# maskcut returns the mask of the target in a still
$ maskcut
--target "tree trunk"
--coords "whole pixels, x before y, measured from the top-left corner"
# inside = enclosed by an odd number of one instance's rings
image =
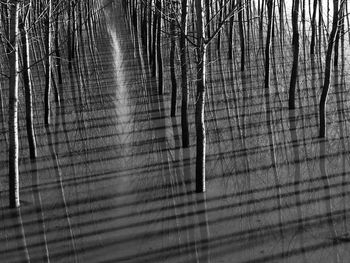
[[[313,5],[313,12],[311,22],[311,37],[310,50],[310,54],[313,55],[315,54],[315,49],[316,37],[316,33],[317,29],[316,26],[316,22],[317,6],[318,0],[314,0]]]
[[[280,34],[280,40],[281,50],[283,53],[284,37],[284,32],[286,25],[285,27],[284,20],[284,1],[282,0],[280,0],[279,7],[279,12]]]
[[[340,37],[343,36],[344,33],[342,29],[343,29],[344,21],[343,13],[343,9],[342,7],[340,11],[338,14],[338,28],[335,41],[334,48],[334,67],[336,67],[338,66],[339,58],[339,49]]]
[[[156,4],[157,22],[157,59],[158,79],[158,94],[161,95],[163,94],[163,66],[162,55],[161,38],[161,34],[162,16],[161,11],[162,13],[162,7],[161,0],[157,0]]]
[[[321,95],[319,107],[320,113],[320,119],[319,136],[320,138],[324,138],[326,134],[326,105],[328,94],[330,84],[332,63],[331,65],[332,53],[335,39],[338,29],[338,23],[339,19],[338,15],[339,9],[339,2],[338,0],[334,0],[333,5],[333,18],[332,29],[331,33],[329,37],[325,64],[325,77]]]
[[[177,83],[176,78],[175,63],[176,43],[176,39],[175,32],[176,34],[175,28],[176,14],[177,10],[176,6],[173,6],[170,16],[171,20],[170,21],[170,39],[171,43],[170,50],[170,67],[171,83],[172,87],[171,104],[171,117],[175,117],[176,113],[177,92]],[[177,5],[177,3],[174,4]]]
[[[233,59],[233,41],[234,23],[234,14],[232,14],[231,18],[229,20],[229,28],[228,45],[228,59],[231,60]],[[235,1],[232,1],[231,4],[231,10],[233,9],[235,5]]]
[[[18,162],[19,152],[18,129],[18,58],[18,43],[17,39],[18,29],[18,5],[19,5],[17,0],[9,0],[10,10],[10,25],[9,34],[10,38],[9,55],[9,68],[10,72],[9,85],[9,150],[9,204],[11,208],[15,208],[20,206],[19,191],[19,175]]]
[[[30,71],[29,64],[30,66],[29,48],[27,32],[28,24],[28,13],[32,5],[29,5],[26,9],[23,3],[22,6],[22,14],[19,25],[22,47],[22,61],[23,65],[22,70],[23,84],[25,91],[25,97],[26,119],[26,126],[27,134],[29,149],[30,159],[32,160],[36,159],[36,145],[34,132],[33,121],[33,109],[32,94],[32,90],[30,78]]]
[[[152,0],[149,0],[148,5],[148,33],[147,31],[148,35],[148,59],[149,63],[151,63],[153,55],[152,50],[152,9],[151,11]]]
[[[245,68],[245,43],[244,30],[243,19],[244,11],[243,0],[239,0],[238,14],[239,26],[240,43],[241,53],[241,71],[243,72]]]
[[[60,12],[57,12],[55,24],[55,32],[54,41],[56,60],[55,58],[57,71],[58,79],[58,85],[62,85],[63,83],[62,73],[61,58],[60,50],[59,45],[59,33],[58,35],[59,30],[59,26],[60,18],[59,16]],[[60,94],[61,96],[64,94]],[[55,7],[58,8],[58,6]]]
[[[72,10],[71,2],[68,2],[67,4],[68,8],[67,11],[68,15],[67,28],[67,46],[68,64],[68,69],[71,70],[72,70],[72,61],[73,57],[72,52],[72,26],[71,28],[72,20],[72,13],[71,8]]]
[[[293,62],[291,75],[289,93],[289,109],[295,109],[295,95],[296,83],[298,75],[299,52],[299,39],[298,22],[299,4],[299,0],[295,0],[293,4],[292,17],[293,39],[292,38],[293,56]]]
[[[270,77],[270,56],[271,42],[273,23],[273,18],[272,16],[273,12],[274,0],[267,0],[268,16],[268,25],[265,50],[265,93],[268,97],[269,93]]]
[[[156,74],[156,46],[157,28],[157,22],[158,16],[156,11],[155,11],[153,16],[153,20],[152,37],[153,37],[152,44],[152,48],[151,65],[151,72],[152,76],[155,76]]]
[[[50,123],[50,110],[51,112],[50,99],[52,82],[51,63],[51,30],[51,9],[52,7],[51,0],[47,0],[46,4],[47,4],[46,16],[45,27],[45,115],[44,117],[45,125],[49,125]]]
[[[187,81],[187,72],[188,68],[187,66],[186,45],[187,23],[187,0],[181,0],[181,23],[180,48],[180,53],[181,75],[181,89],[182,93],[181,116],[182,138],[182,144],[184,148],[189,148],[189,140],[188,107],[188,103],[189,97]]]
[[[206,144],[205,119],[204,121],[205,94],[205,85],[206,87],[205,78],[206,48],[204,40],[205,40],[204,19],[203,8],[204,10],[204,0],[195,0],[196,15],[197,45],[197,59],[196,63],[197,71],[197,93],[195,115],[196,137],[197,137],[196,144],[196,192],[205,192],[206,188],[205,183],[205,166]]]

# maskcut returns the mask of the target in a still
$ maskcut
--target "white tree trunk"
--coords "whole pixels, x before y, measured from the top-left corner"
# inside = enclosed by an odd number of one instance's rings
[[[18,158],[19,154],[18,131],[18,43],[17,39],[18,31],[18,5],[19,5],[17,0],[9,0],[10,10],[10,25],[9,68],[10,72],[9,85],[9,203],[11,208],[15,208],[20,206],[19,193],[19,181]]]

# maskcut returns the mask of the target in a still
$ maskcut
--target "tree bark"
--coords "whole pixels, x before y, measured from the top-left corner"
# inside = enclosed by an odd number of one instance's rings
[[[148,49],[148,59],[149,63],[151,63],[153,55],[152,51],[152,12],[151,8],[152,4],[152,0],[150,0],[147,2],[148,6],[148,24],[147,22],[148,26],[147,32],[148,34],[148,43],[147,41]]]
[[[292,37],[293,57],[293,62],[291,75],[289,93],[289,109],[295,109],[295,94],[296,84],[298,76],[299,51],[299,39],[298,22],[299,4],[299,0],[295,0],[293,3],[292,18],[293,38]]]
[[[195,0],[196,15],[197,45],[197,59],[196,63],[197,71],[197,93],[195,115],[196,137],[196,193],[205,192],[206,188],[205,181],[205,166],[206,144],[206,135],[204,115],[205,99],[205,87],[206,85],[205,80],[206,48],[205,44],[204,15],[203,9],[204,9],[204,0]]]
[[[331,62],[334,43],[336,35],[338,30],[338,26],[339,16],[338,17],[339,9],[339,2],[338,0],[334,0],[333,5],[333,20],[331,33],[328,40],[328,44],[326,56],[325,67],[325,75],[324,82],[321,95],[319,107],[320,115],[320,119],[319,136],[320,138],[324,138],[326,134],[326,105],[328,94],[330,84],[331,76],[332,63]]]
[[[311,22],[311,37],[310,50],[310,54],[313,55],[315,54],[315,50],[316,36],[316,30],[317,32],[316,24],[317,6],[318,0],[314,0],[313,5],[313,12]]]
[[[161,0],[157,0],[156,4],[157,22],[157,60],[158,80],[158,94],[161,95],[163,94],[163,61],[162,56],[161,37],[162,15],[161,13],[162,11],[162,7]]]
[[[25,97],[26,119],[26,126],[27,134],[29,149],[30,159],[32,160],[36,159],[36,144],[33,123],[33,109],[32,92],[32,88],[30,78],[30,71],[29,64],[30,66],[29,48],[27,31],[28,25],[28,13],[31,7],[31,4],[26,8],[23,2],[22,7],[22,14],[19,25],[20,33],[21,37],[22,51],[22,63],[23,65],[22,70],[23,84],[25,91]]]
[[[18,43],[17,39],[18,29],[18,5],[19,5],[17,0],[9,0],[10,10],[10,17],[9,40],[10,44],[9,49],[9,68],[10,72],[9,85],[9,151],[9,204],[11,208],[16,208],[20,206],[19,191],[19,175],[18,162],[19,152],[18,129],[18,58]]]
[[[273,23],[273,18],[272,16],[273,12],[274,0],[267,0],[268,16],[268,25],[265,50],[265,93],[267,97],[269,95],[270,75],[270,54],[272,33]]]
[[[47,4],[46,16],[45,27],[45,114],[44,118],[45,125],[49,125],[50,123],[50,113],[51,109],[50,100],[52,81],[51,64],[52,64],[51,59],[51,40],[52,36],[51,31],[51,19],[52,5],[51,0],[47,0],[46,4]]]
[[[245,43],[244,30],[243,19],[244,11],[243,0],[239,0],[239,8],[238,12],[239,28],[240,41],[241,55],[241,71],[243,72],[245,68]]]
[[[334,67],[336,67],[338,66],[339,58],[339,45],[341,36],[344,34],[343,25],[344,25],[343,8],[341,8],[339,13],[338,14],[338,28],[337,33],[335,38],[334,51]]]
[[[172,87],[171,104],[171,114],[170,112],[171,117],[175,117],[176,113],[177,92],[177,85],[176,76],[175,63],[176,43],[176,38],[175,34],[176,32],[175,27],[175,23],[177,7],[177,2],[173,2],[175,3],[171,11],[170,18],[170,42],[171,40],[170,49],[170,67],[171,83]]]
[[[188,107],[188,103],[189,97],[187,81],[187,72],[188,68],[187,66],[186,45],[187,23],[187,0],[181,0],[181,27],[180,44],[179,42],[180,49],[180,53],[181,75],[181,89],[182,93],[181,116],[182,138],[182,144],[184,148],[189,148],[189,140]]]
[[[152,48],[151,65],[151,72],[152,76],[155,76],[156,74],[156,46],[157,38],[156,40],[157,34],[157,22],[158,16],[156,10],[155,10],[153,15],[153,19],[152,38],[153,36],[152,44]]]
[[[229,28],[228,45],[228,59],[231,60],[233,59],[233,41],[234,23],[234,14],[232,14],[231,18],[229,20]],[[235,0],[233,0],[231,3],[231,11],[234,8],[235,4]]]

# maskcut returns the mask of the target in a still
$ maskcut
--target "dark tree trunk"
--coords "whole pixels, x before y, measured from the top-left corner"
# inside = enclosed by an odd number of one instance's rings
[[[196,63],[197,73],[197,81],[196,79],[197,87],[196,105],[195,114],[196,138],[196,192],[205,192],[206,188],[205,183],[205,167],[206,145],[206,136],[204,114],[206,86],[205,79],[205,69],[206,49],[204,41],[205,37],[204,22],[204,13],[203,15],[204,5],[203,0],[195,0],[196,16],[197,46],[197,59]]]
[[[171,104],[171,117],[175,117],[176,113],[177,92],[177,85],[176,76],[175,63],[176,43],[176,39],[175,32],[176,34],[175,25],[176,13],[177,9],[174,5],[170,17],[171,17],[170,24],[170,39],[171,43],[170,50],[170,67],[171,83],[172,87]]]
[[[181,5],[181,25],[180,48],[180,52],[181,74],[181,89],[182,93],[181,116],[182,138],[182,143],[184,148],[189,148],[189,140],[188,107],[188,103],[189,97],[187,81],[187,69],[188,71],[187,62],[186,42],[187,26],[187,0],[182,0]]]
[[[164,91],[163,90],[163,64],[162,53],[161,38],[162,14],[161,16],[162,8],[161,0],[157,0],[156,4],[157,22],[157,59],[158,79],[158,91],[159,95],[162,95]]]
[[[152,12],[151,10],[152,0],[149,0],[149,2],[147,2],[149,6],[148,7],[148,40],[148,61],[151,63],[153,55],[152,44]]]
[[[285,28],[284,19],[284,1],[282,0],[280,0],[279,9],[279,15],[280,31],[280,40],[281,50],[283,53],[283,49],[282,45],[284,44],[284,32]]]
[[[311,37],[310,50],[310,54],[313,55],[315,54],[315,50],[316,36],[317,27],[316,26],[316,22],[317,6],[318,0],[314,0],[313,5],[313,12],[311,22]]]
[[[296,84],[298,76],[299,51],[299,35],[298,22],[299,4],[299,0],[295,0],[293,3],[292,18],[293,37],[292,41],[293,53],[293,62],[291,75],[289,91],[289,109],[295,109],[295,94]]]
[[[61,60],[61,56],[59,44],[59,34],[58,36],[59,29],[60,15],[59,17],[60,12],[58,10],[56,17],[55,25],[55,29],[54,31],[55,33],[54,38],[54,42],[55,54],[56,58],[55,59],[57,72],[58,80],[58,96],[59,102],[58,100],[58,105],[62,110],[61,105],[63,97],[63,93],[61,91],[63,83],[62,70]],[[58,8],[58,6],[55,7]]]
[[[241,55],[241,71],[244,71],[245,67],[245,41],[244,30],[243,19],[244,11],[243,0],[239,0],[239,8],[238,12],[239,28],[240,41]]]
[[[266,95],[269,95],[269,91],[270,87],[269,88],[270,82],[270,56],[271,42],[273,26],[273,20],[272,16],[273,10],[274,0],[267,0],[268,16],[268,25],[265,49],[265,91]]]
[[[71,27],[72,21],[72,13],[71,8],[72,10],[71,2],[68,2],[67,4],[68,8],[67,11],[68,15],[67,28],[67,46],[68,62],[68,66],[69,70],[72,70],[72,61],[73,57],[72,52],[72,25]]]
[[[332,55],[334,44],[335,39],[338,29],[338,24],[339,16],[338,18],[339,6],[339,2],[338,0],[334,0],[334,5],[332,29],[331,33],[328,40],[328,44],[326,56],[325,69],[325,77],[321,95],[319,107],[320,114],[320,118],[319,137],[323,139],[326,135],[326,105],[328,94],[330,84],[332,64],[331,63]]]
[[[25,91],[25,97],[26,119],[26,127],[29,149],[30,159],[32,160],[36,159],[36,145],[34,132],[33,121],[33,111],[32,92],[32,88],[30,78],[30,71],[29,67],[30,63],[29,52],[29,48],[27,32],[28,24],[27,13],[29,9],[25,10],[24,4],[22,7],[22,14],[19,25],[20,33],[21,37],[22,51],[22,63],[23,65],[22,70],[23,84]]]
[[[157,38],[156,40],[157,34],[157,20],[158,18],[157,11],[155,11],[153,17],[153,21],[152,38],[153,36],[152,44],[152,48],[151,65],[151,75],[154,76],[156,75],[156,46]]]

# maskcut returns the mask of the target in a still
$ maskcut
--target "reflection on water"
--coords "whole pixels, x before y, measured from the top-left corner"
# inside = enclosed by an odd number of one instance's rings
[[[247,46],[246,71],[240,73],[239,50],[234,50],[234,59],[226,60],[225,34],[221,34],[221,52],[216,52],[213,45],[209,56],[206,119],[208,129],[207,174],[207,193],[197,194],[194,190],[194,123],[193,108],[189,109],[190,114],[191,148],[181,149],[181,128],[180,116],[170,117],[170,68],[165,67],[165,92],[163,96],[157,95],[157,81],[151,74],[147,55],[139,38],[140,33],[133,30],[121,13],[121,3],[116,1],[101,12],[98,23],[86,27],[82,34],[86,42],[78,48],[83,65],[73,62],[71,71],[65,71],[64,82],[59,88],[61,95],[61,104],[55,111],[55,125],[47,128],[37,125],[38,159],[32,163],[23,156],[21,164],[21,210],[11,211],[7,208],[7,191],[1,187],[0,262],[237,262],[346,262],[350,256],[349,243],[349,167],[347,70],[348,62],[344,51],[338,69],[334,70],[333,87],[329,100],[329,140],[323,141],[317,138],[317,106],[322,73],[319,62],[321,58],[320,52],[308,60],[307,55],[300,67],[298,102],[299,108],[292,112],[286,109],[291,52],[275,43],[271,60],[270,92],[264,96],[263,83],[264,53],[259,45]],[[20,132],[24,151],[28,151],[24,127]],[[0,181],[6,183],[6,170],[0,166]],[[1,149],[1,164],[6,162],[5,149]],[[251,26],[250,37],[256,36],[258,32]],[[5,145],[6,141],[2,135],[0,144]],[[165,40],[165,50],[169,43]]]

